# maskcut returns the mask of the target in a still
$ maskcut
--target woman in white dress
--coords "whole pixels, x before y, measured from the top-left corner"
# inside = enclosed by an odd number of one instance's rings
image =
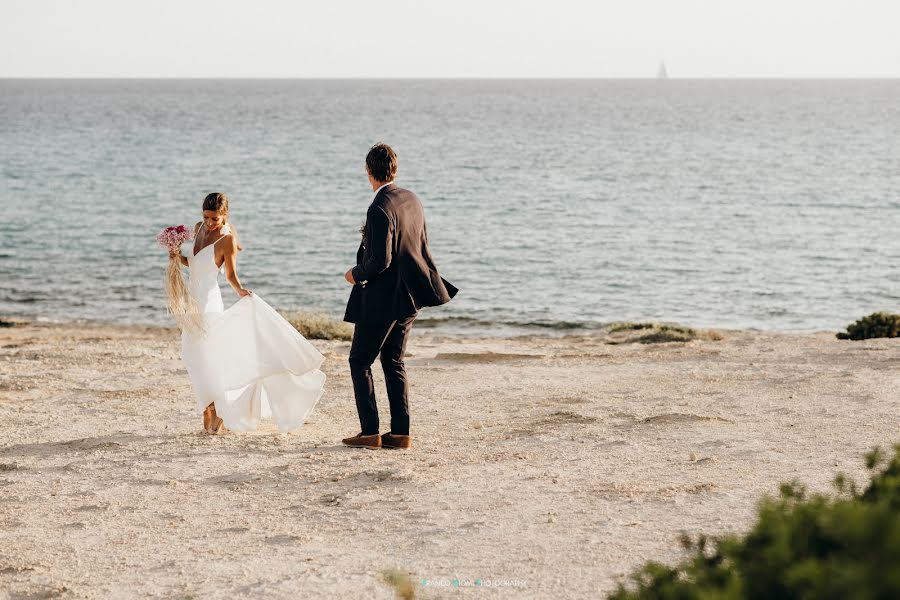
[[[202,201],[203,221],[196,224],[194,246],[189,257],[173,253],[190,272],[188,288],[202,316],[203,331],[193,331],[186,328],[182,331],[182,356],[196,396],[198,413],[202,413],[205,432],[215,434],[228,430],[245,431],[255,429],[261,419],[270,417],[280,430],[288,431],[302,425],[324,392],[325,374],[319,369],[325,357],[271,307],[258,296],[241,285],[236,269],[237,253],[242,250],[235,229],[228,224],[228,198],[222,193],[211,193]],[[217,277],[222,270],[239,298],[230,308],[224,308]]]

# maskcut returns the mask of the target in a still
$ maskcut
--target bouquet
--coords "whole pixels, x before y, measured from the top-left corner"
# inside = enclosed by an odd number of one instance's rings
[[[182,244],[186,241],[193,239],[191,232],[183,225],[167,227],[159,233],[156,237],[158,244],[165,249],[175,252],[179,251]]]
[[[184,281],[181,268],[180,247],[186,241],[194,239],[191,231],[183,225],[167,227],[156,236],[157,244],[176,255],[171,255],[167,270],[165,284],[168,302],[167,306],[168,310],[183,329],[187,329],[194,333],[202,334],[204,330],[204,323],[200,312]]]

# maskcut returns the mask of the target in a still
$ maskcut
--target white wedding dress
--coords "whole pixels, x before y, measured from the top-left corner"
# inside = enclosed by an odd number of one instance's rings
[[[324,391],[325,375],[320,369],[325,357],[276,311],[256,294],[242,297],[225,311],[217,276],[224,270],[216,267],[214,247],[228,231],[223,227],[223,236],[194,255],[192,249],[188,259],[190,276],[188,287],[203,316],[206,336],[182,331],[182,354],[197,400],[197,411],[201,414],[207,405],[214,402],[217,415],[222,418],[226,427],[236,431],[254,430],[262,418],[271,418],[281,431],[289,431],[304,423]]]

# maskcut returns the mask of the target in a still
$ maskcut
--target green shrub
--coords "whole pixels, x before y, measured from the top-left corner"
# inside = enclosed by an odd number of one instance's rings
[[[712,341],[718,341],[724,338],[718,331],[702,331],[676,325],[665,325],[649,322],[633,323],[625,322],[613,324],[607,327],[607,332],[612,338],[607,343],[613,345],[631,343],[651,344],[673,342],[687,342],[697,339]]]
[[[782,485],[779,498],[765,498],[759,505],[756,523],[745,536],[728,535],[712,538],[701,536],[694,540],[684,535],[681,542],[690,554],[681,564],[673,567],[650,561],[632,575],[631,587],[621,586],[609,596],[612,600],[789,599],[820,600],[859,599],[875,600],[900,598],[900,449],[897,445],[892,460],[873,475],[867,489],[861,493],[840,474],[834,482],[838,492],[833,495],[809,494],[796,482]],[[867,458],[867,467],[873,471],[885,463],[877,448]]]
[[[664,326],[659,327],[656,331],[641,336],[635,339],[637,343],[646,344],[675,342],[687,342],[697,338],[698,334],[694,329],[677,326]]]
[[[900,336],[900,315],[883,312],[877,312],[860,319],[848,326],[846,332],[841,332],[837,334],[838,339],[860,340],[874,338],[891,338]]]
[[[27,320],[15,318],[0,317],[0,328],[4,328],[17,327],[24,326],[30,324]]]
[[[343,340],[348,341],[352,340],[353,328],[351,324],[340,321],[336,321],[322,314],[296,312],[281,314],[301,335],[308,339]]]
[[[398,599],[403,600],[415,600],[415,587],[409,575],[397,569],[387,569],[382,572],[382,578],[394,591]]]
[[[652,329],[657,327],[656,323],[647,322],[641,323],[623,322],[621,323],[614,323],[608,327],[608,332],[613,333],[625,331],[632,331],[644,329]]]

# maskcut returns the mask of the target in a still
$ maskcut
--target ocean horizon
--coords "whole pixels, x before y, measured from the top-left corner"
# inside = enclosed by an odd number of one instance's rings
[[[153,238],[164,226],[197,222],[202,198],[210,191],[226,192],[244,247],[238,266],[242,282],[280,310],[319,312],[340,320],[349,290],[341,275],[353,262],[371,192],[363,168],[364,154],[375,141],[391,143],[401,159],[397,184],[417,192],[425,205],[430,241],[441,274],[462,290],[450,305],[422,311],[420,324],[448,331],[553,333],[589,330],[618,321],[662,321],[700,327],[796,331],[836,330],[875,310],[895,310],[899,299],[894,266],[900,257],[895,231],[900,211],[897,137],[900,132],[900,79],[319,79],[0,78],[0,141],[5,153],[0,181],[0,315],[42,320],[174,325],[166,314],[162,281],[167,258]],[[226,305],[236,299],[222,278]]]

